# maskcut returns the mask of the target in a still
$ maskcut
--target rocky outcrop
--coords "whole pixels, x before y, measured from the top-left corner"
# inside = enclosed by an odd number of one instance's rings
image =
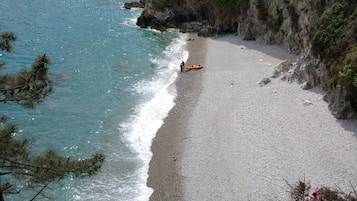
[[[296,82],[300,85],[303,90],[307,90],[312,88],[322,83],[316,78],[322,78],[327,76],[323,74],[317,74],[325,71],[320,69],[316,69],[316,64],[311,62],[309,63],[304,62],[300,63],[299,61],[294,62],[289,60],[286,60],[274,67],[269,78],[268,77],[264,78],[258,83],[262,87],[270,82],[270,78],[280,78],[281,80],[289,82],[289,83]],[[350,102],[346,100],[346,90],[342,90],[342,88],[337,88],[324,96],[323,99],[329,103],[329,108],[332,114],[338,119],[353,119],[357,117],[356,112]]]
[[[145,9],[140,17],[138,18],[137,25],[143,28],[147,28],[150,27],[161,31],[165,31],[169,28],[173,28],[178,29],[182,32],[193,32],[197,33],[201,36],[211,36],[214,31],[214,29],[209,23],[204,14],[206,10],[210,9],[210,4],[206,3],[200,3],[193,1],[170,1],[170,4],[166,7],[155,9],[152,8],[152,0],[147,0]]]
[[[124,3],[124,8],[128,9],[135,8],[144,8],[145,6],[145,0],[140,0],[140,2],[128,2]]]
[[[329,107],[336,118],[350,118],[357,117],[355,108],[348,102],[347,98],[346,90],[342,88],[338,88],[331,90],[328,88],[331,77],[329,65],[324,58],[317,54],[312,54],[313,41],[316,34],[316,28],[320,22],[320,17],[324,10],[328,1],[301,1],[271,0],[268,4],[266,0],[257,0],[241,1],[237,0],[225,1],[191,0],[170,0],[162,1],[146,0],[145,4],[145,8],[138,20],[137,25],[144,28],[149,27],[163,31],[169,28],[174,28],[178,29],[182,32],[194,32],[201,36],[215,36],[224,33],[234,33],[246,40],[256,40],[263,43],[270,44],[277,44],[285,48],[291,52],[300,55],[300,59],[291,66],[286,75],[286,79],[292,79],[301,83],[304,89],[308,89],[318,85],[322,86],[328,92],[324,99],[329,102]],[[163,6],[156,2],[166,2]]]

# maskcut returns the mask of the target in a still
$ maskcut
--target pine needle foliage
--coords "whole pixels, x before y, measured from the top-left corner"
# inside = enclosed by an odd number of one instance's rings
[[[22,195],[26,192],[27,197],[26,200],[34,200],[42,196],[47,198],[45,191],[67,177],[74,177],[81,178],[93,175],[98,172],[104,161],[105,157],[102,153],[97,153],[88,158],[79,160],[61,156],[57,154],[54,150],[49,150],[42,154],[35,155],[31,153],[31,148],[35,139],[24,139],[14,135],[19,131],[17,125],[8,121],[6,116],[0,116],[0,201],[4,201],[6,195],[14,195],[12,194]],[[52,91],[51,81],[48,77],[48,69],[51,62],[45,54],[35,59],[30,69],[22,69],[17,75],[0,74],[0,103],[14,103],[26,108],[33,108],[39,103],[43,101]],[[0,51],[12,52],[12,43],[17,39],[14,33],[2,33],[0,36]],[[4,66],[6,62],[2,62],[0,67]]]

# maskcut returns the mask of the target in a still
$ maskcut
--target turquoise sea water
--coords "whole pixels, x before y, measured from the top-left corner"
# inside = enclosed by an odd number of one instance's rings
[[[3,71],[11,73],[25,67],[29,67],[36,56],[46,53],[51,60],[50,74],[54,84],[54,93],[34,109],[24,109],[17,105],[2,105],[1,111],[19,125],[21,131],[16,134],[20,137],[37,138],[33,151],[39,153],[51,147],[64,155],[76,158],[84,158],[98,151],[106,153],[107,159],[100,173],[93,177],[80,180],[67,179],[60,186],[47,194],[55,200],[126,200],[139,201],[148,200],[153,190],[146,186],[148,164],[151,158],[150,146],[157,130],[162,124],[169,111],[173,106],[176,93],[173,83],[178,75],[180,62],[187,59],[188,53],[185,49],[186,36],[172,31],[164,33],[139,28],[134,24],[142,10],[126,10],[122,8],[125,0],[2,0],[0,8],[0,31],[13,31],[19,38],[15,44],[13,54],[1,53],[0,60],[8,61]],[[11,196],[6,200],[26,200],[25,197]]]

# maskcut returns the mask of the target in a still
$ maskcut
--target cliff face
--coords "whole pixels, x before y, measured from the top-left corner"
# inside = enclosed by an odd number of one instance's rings
[[[147,0],[144,11],[138,20],[138,25],[142,27],[150,27],[164,31],[168,28],[176,28],[183,32],[195,32],[202,36],[213,36],[223,33],[235,33],[244,39],[249,40],[255,40],[269,44],[277,44],[284,47],[289,51],[300,55],[300,58],[295,67],[295,73],[299,73],[297,81],[304,83],[304,88],[309,88],[319,85],[323,87],[327,92],[325,98],[329,103],[329,107],[333,115],[337,118],[355,118],[357,105],[354,101],[353,93],[357,92],[357,83],[348,83],[352,86],[346,87],[342,87],[335,79],[339,80],[338,75],[332,75],[341,72],[332,72],[331,67],[333,64],[332,58],[324,58],[314,46],[314,44],[321,21],[321,16],[331,3],[329,0],[321,0],[317,1],[301,0],[292,1],[288,0],[201,0]],[[335,60],[340,60],[343,64],[344,55],[337,55]],[[356,2],[352,0],[351,6],[356,8]],[[352,49],[347,47],[344,49]]]
[[[309,42],[312,36],[310,34],[312,30],[317,24],[322,11],[320,1],[295,1],[290,3],[286,0],[269,0],[267,4],[262,3],[259,6],[259,2],[265,2],[265,0],[245,0],[237,1],[236,5],[232,8],[226,8],[211,0],[167,0],[164,7],[156,8],[154,6],[153,0],[147,0],[145,9],[141,17],[139,18],[138,25],[142,27],[151,27],[155,29],[164,30],[167,28],[178,28],[185,32],[197,32],[204,36],[211,36],[218,33],[237,33],[247,39],[256,39],[268,43],[274,43],[282,45],[294,52],[298,53],[310,46]]]

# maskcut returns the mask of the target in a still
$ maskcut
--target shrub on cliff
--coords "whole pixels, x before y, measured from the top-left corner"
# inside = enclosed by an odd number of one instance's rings
[[[357,59],[355,59],[357,42],[357,0],[347,0],[345,1],[331,1],[321,16],[320,21],[315,37],[312,43],[313,44],[312,51],[315,56],[319,56],[329,67],[329,91],[331,91],[338,87],[346,90],[346,100],[350,102],[353,108],[357,111]]]
[[[338,84],[341,86],[345,87],[349,96],[348,97],[354,109],[357,109],[357,47],[354,47],[346,56],[343,64],[343,68],[339,73],[338,78],[339,76]]]
[[[161,10],[167,7],[169,7],[171,0],[152,0],[152,7],[155,9]]]

